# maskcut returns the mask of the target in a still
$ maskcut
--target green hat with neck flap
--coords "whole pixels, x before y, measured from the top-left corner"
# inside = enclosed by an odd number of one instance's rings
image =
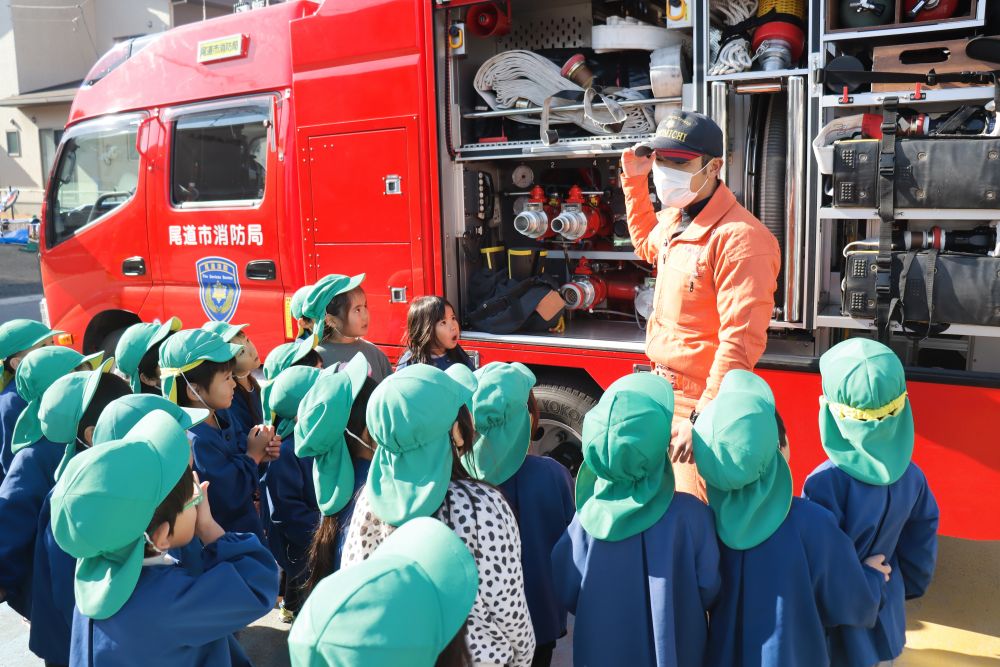
[[[320,582],[299,613],[289,635],[289,651],[293,667],[316,667],[330,665],[345,667],[434,667],[439,656],[465,622],[475,601],[479,582],[475,561],[470,551],[452,530],[435,518],[415,518],[393,532],[366,561],[334,573]]]
[[[15,355],[53,338],[54,336],[65,332],[53,330],[38,321],[27,319],[14,319],[0,325],[0,363]],[[4,368],[0,373],[0,390],[4,389],[8,383],[14,379],[13,375]]]
[[[182,327],[181,320],[175,316],[162,323],[137,323],[127,328],[120,338],[115,350],[118,371],[128,379],[133,392],[137,393],[142,390],[139,365],[144,355],[157,344],[166,339],[170,334],[180,331]]]
[[[10,449],[14,453],[40,440],[43,436],[39,414],[42,397],[47,389],[58,379],[77,370],[95,370],[101,367],[103,360],[103,351],[86,356],[70,348],[54,346],[33,350],[26,356],[18,367],[15,375],[16,391],[27,402],[27,406],[19,416],[15,425]]]
[[[497,485],[507,481],[519,470],[527,454],[531,439],[531,418],[527,405],[528,397],[537,380],[529,368],[519,363],[492,362],[472,373],[464,364],[453,364],[447,373],[466,386],[473,388],[471,411],[478,436],[471,450],[462,457],[462,464],[472,477]]]
[[[852,338],[836,345],[820,357],[823,394],[820,398],[819,424],[822,446],[835,465],[859,481],[875,485],[888,485],[898,480],[910,465],[914,444],[914,424],[912,410],[908,399],[904,369],[897,355],[883,344],[865,338]]]
[[[698,469],[705,481],[709,504],[716,516],[716,526],[719,537],[730,549],[745,550],[757,546],[771,536],[780,526],[788,514],[793,493],[791,472],[779,449],[778,429],[773,394],[764,380],[746,370],[732,370],[724,378],[716,397],[699,416],[693,432],[693,449]]]
[[[141,394],[131,394],[114,400],[103,410],[97,422],[93,435],[93,444],[96,445],[126,437],[129,431],[146,415],[157,410],[167,413],[174,418],[183,429],[187,430],[206,420],[210,414],[208,410],[203,408],[183,408],[158,395],[145,393]]]
[[[613,383],[584,418],[582,449],[584,460],[576,479],[576,505],[580,523],[589,534],[601,540],[620,541],[640,533],[655,524],[668,509],[673,498],[675,485],[672,466],[667,456],[674,408],[674,391],[666,379],[652,373],[636,373],[622,378]]]
[[[317,281],[303,299],[302,308],[302,315],[314,321],[314,333],[319,340],[323,340],[327,307],[336,296],[354,289],[361,285],[365,278],[365,274],[350,276],[335,274],[329,274]]]
[[[325,517],[335,514],[348,504],[354,493],[354,470],[345,438],[345,433],[354,403],[362,389],[369,372],[369,364],[362,353],[357,353],[340,373],[328,369],[323,371],[298,405],[296,422],[294,426],[295,452],[298,457],[314,457],[313,478],[318,505]]]
[[[242,349],[242,345],[231,344],[224,341],[218,334],[200,329],[190,329],[179,332],[168,339],[160,348],[159,355],[162,384],[162,394],[173,402],[177,403],[177,378],[207,361],[222,363],[233,360]]]
[[[398,371],[381,382],[369,400],[366,416],[369,432],[378,444],[370,469],[366,492],[375,515],[388,524],[398,526],[415,517],[432,515],[444,500],[450,480],[453,460],[451,431],[461,407],[469,402],[472,392],[443,371],[427,364],[417,364]]]
[[[304,366],[297,366],[285,370],[272,382],[269,400],[271,412],[266,418],[268,424],[274,423],[277,417],[281,418],[277,433],[283,439],[292,434],[299,405],[304,397],[318,380],[321,374],[320,369]]]
[[[120,610],[135,590],[142,568],[145,541],[144,535],[156,509],[177,484],[188,465],[190,448],[185,432],[173,417],[161,411],[154,411],[143,418],[124,437],[87,450],[71,460],[53,489],[51,501],[51,523],[53,535],[60,548],[77,560],[74,589],[77,608],[86,616],[97,620],[109,618]]]

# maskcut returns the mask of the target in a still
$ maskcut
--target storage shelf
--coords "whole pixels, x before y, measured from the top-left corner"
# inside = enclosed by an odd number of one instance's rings
[[[841,315],[838,306],[828,306],[816,318],[816,326],[828,328],[842,328],[860,330],[874,330],[874,320],[853,318]],[[1000,327],[993,327],[973,325],[961,325],[953,324],[940,334],[947,335],[978,337],[1000,337]],[[895,332],[902,332],[903,328],[894,322],[891,329]]]
[[[964,30],[979,28],[984,25],[984,21],[976,17],[970,17],[966,19],[952,20],[948,22],[922,22],[918,24],[907,24],[878,29],[860,30],[837,32],[827,32],[822,35],[821,40],[825,43],[899,36],[904,35],[918,35],[922,33]]]
[[[584,256],[589,260],[624,261],[639,261],[640,258],[631,250],[571,250],[567,251],[550,249],[547,255],[549,259],[562,259],[567,256],[571,259],[578,259]]]
[[[880,106],[887,97],[898,97],[901,105],[908,106],[941,103],[992,100],[995,92],[993,86],[972,86],[957,88],[936,89],[923,86],[922,91],[927,98],[920,100],[913,100],[909,97],[914,91],[914,86],[902,90],[889,92],[865,93],[853,93],[849,94],[851,101],[845,104],[841,103],[841,95],[822,95],[821,100],[821,106],[825,108],[850,108],[876,106]]]
[[[458,149],[457,161],[471,161],[505,159],[529,159],[533,158],[546,159],[604,156],[613,156],[636,144],[653,138],[653,134],[618,135],[568,138],[549,146],[544,145],[541,141],[520,141],[468,144]]]
[[[1000,220],[1000,209],[897,209],[894,213],[894,219],[901,220]],[[872,208],[822,207],[819,211],[819,219],[862,220],[879,219],[878,209]]]
[[[810,70],[803,68],[799,69],[768,71],[751,71],[713,76],[711,75],[706,76],[706,82],[725,81],[751,82],[754,81],[771,81],[778,79],[794,76],[808,76]]]

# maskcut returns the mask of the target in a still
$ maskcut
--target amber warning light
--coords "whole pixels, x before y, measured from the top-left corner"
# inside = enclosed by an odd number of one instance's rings
[[[198,42],[198,63],[208,63],[244,57],[248,55],[249,41],[249,35],[243,34],[237,34],[210,40]]]

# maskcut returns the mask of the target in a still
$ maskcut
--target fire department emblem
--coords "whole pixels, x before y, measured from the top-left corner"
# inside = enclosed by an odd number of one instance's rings
[[[199,286],[200,299],[204,311],[210,320],[214,321],[229,322],[234,315],[239,301],[241,290],[238,280],[238,266],[230,260],[220,257],[207,257],[197,261],[196,270]]]

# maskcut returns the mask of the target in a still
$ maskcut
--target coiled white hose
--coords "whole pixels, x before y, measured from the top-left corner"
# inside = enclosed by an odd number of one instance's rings
[[[549,60],[533,52],[524,50],[511,50],[496,55],[484,62],[476,74],[474,85],[478,93],[492,109],[514,109],[519,103],[541,108],[547,99],[562,91],[579,92],[582,97],[584,89],[561,75],[560,68]],[[555,99],[549,118],[549,124],[573,123],[593,134],[610,134],[609,130],[601,125],[615,120],[607,112],[599,107],[595,109],[596,114],[608,116],[608,121],[602,117],[588,118],[584,111],[559,111],[558,106],[577,103]],[[626,108],[627,117],[622,133],[652,133],[654,123],[652,106]],[[602,93],[604,97],[615,101],[638,100],[647,97],[636,90],[623,88],[615,91]],[[534,114],[512,117],[520,122],[535,125],[541,125],[541,116]]]
[[[753,60],[750,51],[750,45],[747,39],[741,37],[731,40],[722,46],[718,56],[709,71],[709,75],[714,76],[743,72],[751,68]],[[729,26],[734,26],[756,15],[758,7],[758,0],[725,0],[714,6],[713,10],[722,15],[724,23]]]

